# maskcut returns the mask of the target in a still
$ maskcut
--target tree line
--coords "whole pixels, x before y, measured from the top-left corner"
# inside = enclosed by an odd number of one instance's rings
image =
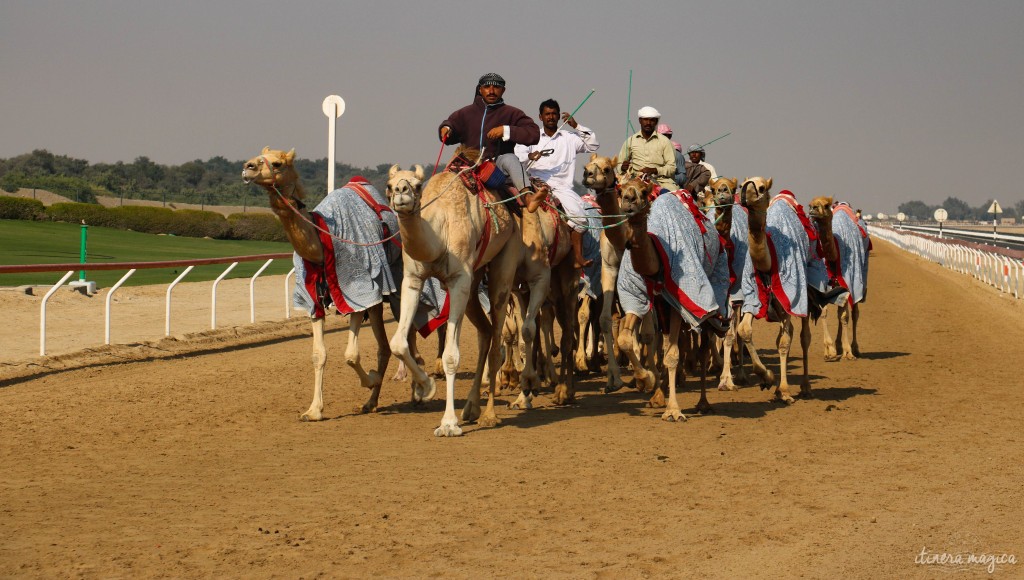
[[[242,183],[239,176],[243,160],[231,161],[221,156],[174,165],[157,164],[145,156],[137,157],[132,163],[93,163],[40,149],[16,157],[0,160],[0,189],[10,193],[22,188],[44,189],[83,203],[96,203],[96,195],[134,199],[203,205],[268,206],[267,196],[262,190]],[[992,215],[987,213],[991,199],[976,208],[955,197],[949,197],[940,205],[929,205],[921,201],[908,201],[899,205],[898,210],[914,220],[931,220],[935,209],[946,208],[949,220],[992,220]],[[326,195],[327,159],[308,159],[296,158],[295,165],[310,198],[308,205],[312,207]],[[384,189],[390,164],[359,168],[345,163],[336,163],[336,184],[341,185],[357,174],[364,177],[380,190]],[[1024,198],[1013,204],[1002,204],[1003,218],[1021,218],[1024,214]],[[428,174],[433,173],[433,164],[424,167]]]
[[[955,197],[948,197],[941,205],[929,205],[921,201],[911,201],[902,203],[898,207],[898,211],[902,212],[912,221],[923,220],[927,221],[932,220],[935,210],[941,208],[946,209],[950,221],[991,221],[994,215],[987,212],[994,200],[989,199],[977,207],[972,207],[967,203]],[[1019,221],[1024,212],[1024,198],[1011,205],[1007,203],[999,203],[1003,213],[999,214],[998,218],[1014,218]]]
[[[22,188],[44,189],[82,203],[97,203],[96,195],[133,199],[206,205],[269,206],[267,197],[262,189],[242,183],[240,176],[243,160],[232,161],[220,156],[173,165],[157,164],[144,155],[129,163],[94,163],[40,149],[19,156],[0,160],[0,189],[10,193]],[[327,159],[297,159],[295,165],[310,198],[310,206],[316,205],[326,194]],[[359,168],[345,163],[335,163],[336,185],[345,184],[352,176],[361,175],[383,192],[390,164]],[[430,164],[426,169],[428,174],[434,170]]]

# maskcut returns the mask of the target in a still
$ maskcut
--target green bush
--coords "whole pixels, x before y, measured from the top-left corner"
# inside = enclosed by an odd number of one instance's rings
[[[235,213],[226,217],[230,226],[232,239],[262,241],[287,242],[288,240],[278,219],[273,214],[263,213]]]
[[[229,239],[231,230],[230,224],[222,214],[216,212],[186,209],[182,209],[174,212],[176,219],[176,226],[180,229],[174,234],[191,237],[207,237],[217,239]]]
[[[6,196],[0,196],[0,219],[34,220],[35,221],[43,219],[46,214],[44,204],[38,200],[25,198]]]
[[[145,233],[162,234],[176,234],[180,228],[174,211],[168,208],[144,206],[117,206],[110,209],[111,214],[115,217],[115,223],[112,227]]]
[[[71,223],[84,223],[91,226],[118,227],[112,214],[107,208],[97,204],[65,202],[54,204],[46,208],[46,214],[51,221],[55,221]]]

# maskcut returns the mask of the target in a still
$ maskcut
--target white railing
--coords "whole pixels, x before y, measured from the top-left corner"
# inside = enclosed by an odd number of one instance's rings
[[[172,290],[197,265],[222,264],[226,263],[230,264],[218,277],[213,285],[211,300],[211,328],[216,329],[217,286],[238,263],[244,261],[266,260],[265,264],[250,278],[249,297],[250,323],[256,323],[254,286],[256,280],[270,265],[274,259],[292,259],[290,254],[265,255],[159,262],[88,264],[40,264],[32,265],[0,266],[0,273],[49,272],[66,272],[60,280],[50,288],[41,301],[40,310],[40,356],[46,356],[47,304],[52,295],[59,289],[76,270],[127,270],[126,274],[109,290],[105,301],[104,334],[105,345],[111,343],[111,325],[112,295],[139,269],[150,269],[183,266],[188,266],[167,288],[165,310],[165,336],[170,336],[172,316],[171,302]],[[285,299],[284,312],[285,318],[291,318],[291,287],[288,283],[295,271],[293,267],[284,278]]]
[[[931,238],[882,227],[870,226],[870,233],[875,238],[884,240],[900,248],[937,263],[956,272],[972,276],[976,279],[997,289],[1001,292],[1013,295],[1015,299],[1021,299],[1024,294],[1024,262],[1020,259],[997,252],[967,246],[943,239]]]

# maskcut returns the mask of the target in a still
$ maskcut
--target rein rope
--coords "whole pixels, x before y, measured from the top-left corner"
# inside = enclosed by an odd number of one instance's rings
[[[347,244],[363,247],[370,247],[383,244],[396,238],[400,232],[396,232],[388,237],[376,242],[363,243],[338,237],[316,224],[302,213],[297,206],[302,205],[301,200],[285,196],[276,185],[276,176],[283,172],[279,169],[275,169],[262,154],[259,158],[262,164],[265,165],[274,177],[275,181],[269,187],[285,204],[293,213],[317,231],[327,236],[336,241]]]

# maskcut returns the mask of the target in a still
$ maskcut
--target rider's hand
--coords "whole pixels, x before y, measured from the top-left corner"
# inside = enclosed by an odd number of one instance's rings
[[[534,151],[528,155],[528,158],[532,161],[536,161],[542,157],[542,155],[541,151]]]
[[[495,140],[502,139],[504,135],[504,126],[498,126],[488,131],[486,135],[489,140]]]
[[[442,142],[446,142],[451,131],[450,127],[445,126],[440,128],[440,138]]]
[[[654,175],[658,172],[656,168],[648,167],[642,169],[641,168],[641,172],[648,175]]]
[[[623,161],[620,167],[620,173],[625,173],[629,170],[630,164],[629,160],[624,160],[626,161]]]
[[[578,125],[576,121],[569,113],[565,112],[562,115],[562,122],[569,124],[573,129],[577,129]]]

